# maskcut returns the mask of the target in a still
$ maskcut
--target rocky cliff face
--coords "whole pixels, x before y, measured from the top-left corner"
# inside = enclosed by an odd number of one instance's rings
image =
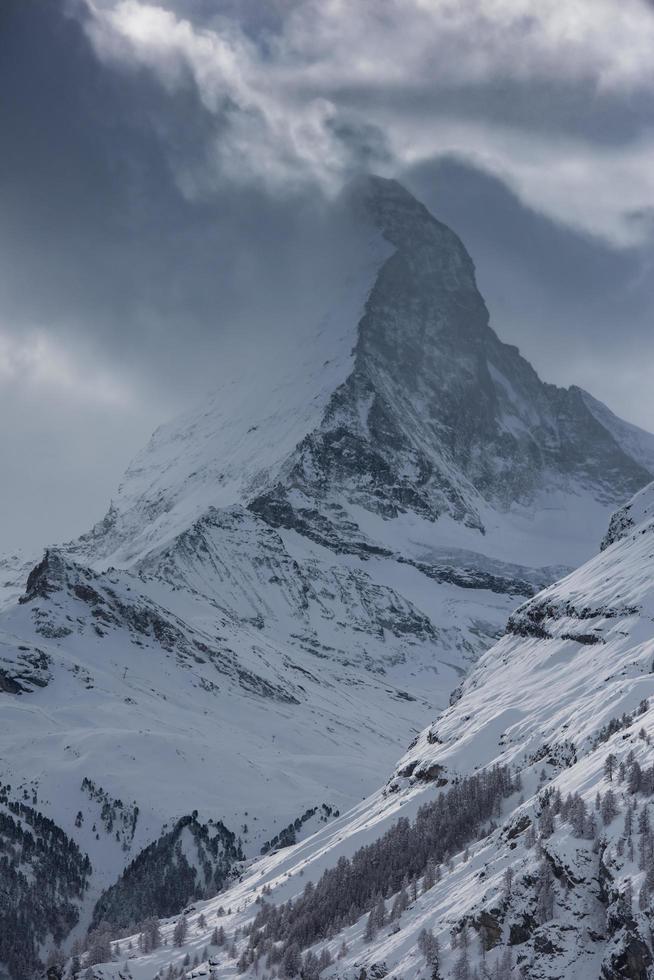
[[[353,371],[331,398],[319,428],[306,436],[284,466],[283,478],[270,492],[251,501],[250,507],[271,522],[311,530],[305,516],[310,509],[320,512],[313,520],[313,535],[325,541],[327,524],[334,539],[354,540],[350,529],[339,530],[344,505],[358,506],[390,520],[403,513],[414,513],[432,522],[445,515],[477,532],[480,546],[490,511],[505,513],[517,504],[539,511],[546,493],[585,494],[600,503],[614,505],[634,493],[651,475],[651,456],[634,442],[624,449],[619,438],[588,407],[583,391],[544,384],[516,348],[502,343],[489,325],[488,312],[476,285],[473,264],[461,241],[396,182],[374,179],[358,190],[359,204],[395,249],[379,270],[359,324]],[[288,506],[294,493],[299,502]]]

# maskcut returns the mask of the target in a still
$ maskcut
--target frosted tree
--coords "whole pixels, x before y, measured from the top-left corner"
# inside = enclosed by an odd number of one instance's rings
[[[391,922],[399,919],[408,906],[409,902],[408,894],[405,886],[403,885],[396,897],[393,903],[391,914]]]
[[[539,923],[543,924],[553,918],[555,893],[554,878],[550,864],[548,860],[544,859],[539,866],[536,887],[537,902],[536,909],[536,913]]]
[[[439,944],[431,929],[422,929],[418,938],[418,947],[426,962],[429,968],[431,980],[439,980],[440,976],[440,949]]]
[[[182,947],[185,943],[188,931],[188,924],[186,918],[182,915],[177,921],[174,927],[173,934],[173,942],[175,946]]]
[[[627,783],[629,792],[633,794],[637,793],[641,789],[642,777],[642,771],[638,762],[635,759],[631,764],[628,774],[628,783]]]
[[[504,897],[508,899],[512,894],[512,890],[514,875],[513,867],[509,866],[505,870],[503,877],[502,889]]]
[[[324,947],[321,952],[318,958],[319,972],[321,972],[328,967],[332,965],[333,959],[327,947]]]
[[[554,833],[554,817],[548,802],[543,807],[539,819],[539,830],[542,838],[547,839]]]
[[[157,949],[161,944],[161,936],[159,922],[157,918],[153,916],[144,920],[140,926],[139,947],[143,952],[148,953]]]
[[[633,888],[631,879],[627,878],[625,882],[625,886],[623,894],[623,899],[625,907],[628,913],[631,914],[633,905]]]
[[[281,968],[284,976],[288,978],[292,978],[298,976],[302,965],[302,961],[299,949],[296,944],[289,945],[284,953],[281,964]]]
[[[87,944],[87,961],[88,965],[94,965],[105,962],[110,962],[112,957],[111,936],[109,929],[105,924],[101,924],[98,928],[89,933]]]
[[[624,834],[627,839],[631,838],[633,831],[633,810],[630,804],[628,803],[625,811],[624,826]]]
[[[601,813],[602,821],[605,826],[608,826],[618,814],[618,808],[616,798],[614,792],[609,788],[604,795],[601,806]]]
[[[373,909],[369,914],[366,923],[366,925],[363,936],[364,941],[368,942],[372,942],[376,935],[377,931],[375,910]]]
[[[435,870],[435,866],[433,860],[430,859],[426,864],[423,879],[423,883],[422,887],[423,893],[428,891],[434,887],[436,881]]]
[[[472,980],[472,975],[469,958],[468,950],[464,947],[454,963],[452,973],[452,980]]]

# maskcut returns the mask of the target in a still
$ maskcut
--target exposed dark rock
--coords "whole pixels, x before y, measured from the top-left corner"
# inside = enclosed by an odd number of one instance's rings
[[[561,952],[561,948],[554,944],[550,936],[546,933],[541,931],[537,933],[534,939],[534,951],[541,956],[552,956]]]
[[[622,939],[618,949],[612,952],[602,965],[600,980],[651,980],[652,974],[652,955],[646,943],[639,935],[629,931]]]
[[[526,814],[524,814],[511,823],[511,824],[505,833],[506,840],[509,841],[513,840],[522,834],[530,827],[532,822],[530,817]]]
[[[492,949],[500,943],[502,939],[502,925],[498,916],[486,910],[482,910],[477,917],[472,920],[472,924],[479,934],[484,950],[488,951]]]
[[[456,567],[426,563],[400,557],[397,561],[410,564],[415,567],[428,577],[436,581],[455,585],[461,588],[470,589],[486,589],[496,593],[530,597],[534,595],[536,590],[532,584],[518,578],[510,578],[492,574],[473,567]]]
[[[31,649],[23,647],[19,647],[14,657],[0,657],[0,692],[15,694],[29,693],[36,687],[42,688],[47,686],[52,677],[51,670],[51,658],[38,648]]]
[[[594,634],[563,633],[561,635],[561,639],[570,640],[577,642],[584,645],[593,645],[604,642],[602,638]]]
[[[0,692],[15,694],[23,693],[26,689],[19,684],[15,677],[11,676],[6,670],[0,670]]]
[[[445,767],[436,763],[432,764],[417,768],[414,774],[416,779],[422,782],[435,782],[437,787],[443,786],[448,783],[448,780],[440,775],[445,771]]]
[[[19,603],[26,603],[38,598],[47,598],[55,592],[60,590],[65,583],[65,563],[59,554],[55,551],[47,549],[41,562],[34,567],[28,576],[26,584],[25,594],[19,598]]]
[[[537,926],[535,919],[529,914],[523,913],[521,920],[509,924],[509,945],[513,946],[520,945],[529,941]]]

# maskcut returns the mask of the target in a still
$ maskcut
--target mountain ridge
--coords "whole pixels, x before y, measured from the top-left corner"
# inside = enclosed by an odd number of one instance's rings
[[[308,330],[304,343],[316,346],[303,401],[287,400],[298,379],[282,372],[263,383],[273,409],[263,425],[246,387],[235,381],[200,409],[155,434],[150,446],[129,469],[120,496],[101,523],[70,547],[92,561],[128,565],[138,559],[131,542],[123,554],[111,544],[123,522],[125,539],[144,539],[141,555],[164,533],[171,514],[181,511],[174,533],[206,507],[243,503],[273,524],[294,519],[289,494],[299,493],[309,502],[301,510],[318,510],[329,540],[339,540],[338,524],[321,511],[321,494],[329,487],[342,499],[331,504],[336,514],[343,497],[390,518],[408,510],[433,521],[445,514],[482,534],[494,508],[503,514],[514,505],[538,505],[540,484],[567,497],[587,489],[604,508],[594,533],[599,540],[610,513],[654,474],[654,437],[623,422],[580,388],[561,389],[543,382],[514,346],[503,344],[489,325],[489,314],[476,286],[474,266],[460,239],[395,181],[370,177],[350,190],[351,208],[365,214],[370,229],[369,250],[344,292],[348,297],[314,333]],[[340,351],[323,360],[332,325],[340,335]],[[208,442],[209,457],[195,450],[186,461],[178,446],[195,443],[199,450]],[[631,455],[618,444],[631,432]],[[197,495],[191,516],[184,513],[184,503]],[[143,474],[153,473],[150,485],[143,485]],[[342,515],[348,523],[357,523],[350,513]],[[313,385],[321,377],[319,399]],[[176,454],[178,475],[170,468]],[[301,421],[290,423],[289,413]]]

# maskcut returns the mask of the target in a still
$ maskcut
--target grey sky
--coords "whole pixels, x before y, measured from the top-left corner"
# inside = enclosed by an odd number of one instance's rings
[[[6,0],[0,7],[0,426],[0,551],[63,539],[100,518],[125,465],[155,425],[210,388],[219,365],[235,342],[251,344],[253,356],[311,313],[342,267],[342,229],[329,204],[349,177],[365,169],[397,176],[461,235],[474,258],[496,332],[519,346],[546,380],[583,385],[625,418],[654,429],[652,287],[654,219],[653,8],[642,0],[541,0],[360,0],[259,0]]]

